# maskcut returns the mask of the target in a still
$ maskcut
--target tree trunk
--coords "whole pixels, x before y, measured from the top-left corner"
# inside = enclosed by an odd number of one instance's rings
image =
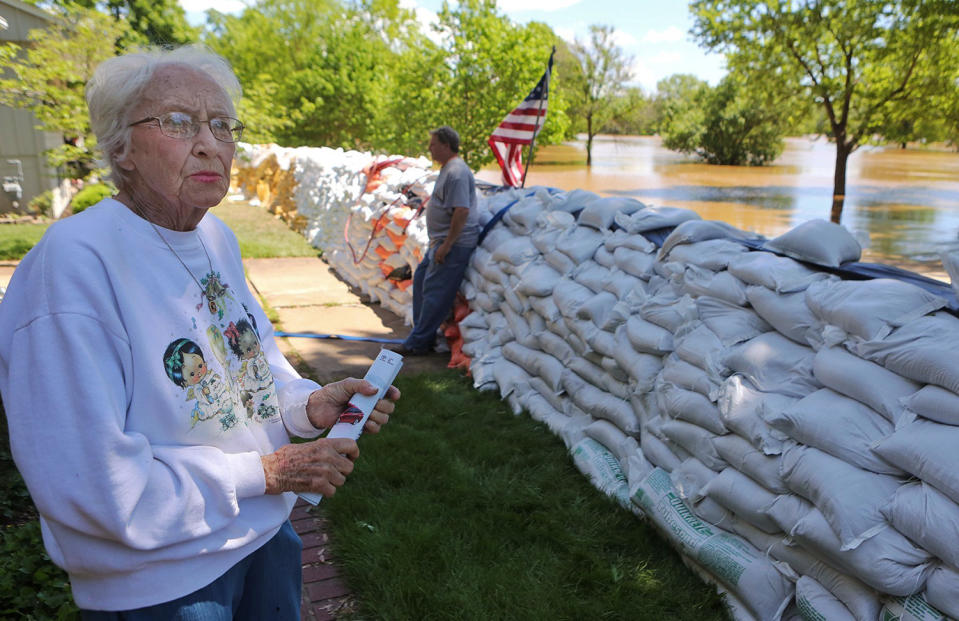
[[[847,143],[845,139],[837,139],[836,146],[836,154],[834,178],[834,189],[830,220],[838,225],[840,222],[844,205],[846,184],[847,161],[852,149],[851,145]]]
[[[587,115],[587,155],[586,166],[591,168],[591,151],[593,138],[592,119],[592,115]]]

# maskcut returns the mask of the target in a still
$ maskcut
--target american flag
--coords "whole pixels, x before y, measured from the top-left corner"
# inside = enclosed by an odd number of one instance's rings
[[[523,145],[528,145],[532,143],[545,122],[550,78],[555,50],[550,55],[547,69],[537,84],[522,102],[508,114],[492,133],[488,142],[501,168],[505,185],[517,187],[522,185],[525,177],[521,157]]]

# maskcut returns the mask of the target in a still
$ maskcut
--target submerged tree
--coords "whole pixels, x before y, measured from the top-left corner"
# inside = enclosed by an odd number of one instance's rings
[[[847,161],[850,154],[880,128],[892,105],[927,98],[948,89],[956,77],[956,54],[959,29],[959,4],[942,0],[902,0],[882,2],[871,0],[802,0],[798,2],[780,2],[776,0],[693,0],[690,5],[695,21],[692,32],[703,47],[726,52],[730,71],[748,76],[750,82],[761,86],[770,75],[797,83],[808,99],[823,107],[829,122],[829,135],[836,145],[836,153],[831,221],[839,223],[844,203]]]
[[[631,75],[630,65],[632,61],[614,41],[614,27],[603,25],[591,25],[589,29],[590,33],[588,42],[577,40],[570,46],[570,50],[580,66],[581,74],[573,86],[572,107],[573,112],[585,120],[587,137],[587,166],[591,166],[592,161],[591,152],[593,138],[609,120],[615,108],[615,102]]]

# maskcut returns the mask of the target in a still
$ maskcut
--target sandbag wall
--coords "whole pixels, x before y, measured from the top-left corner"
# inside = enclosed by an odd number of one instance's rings
[[[420,205],[431,193],[437,174],[427,159],[396,156],[374,156],[369,153],[326,148],[285,148],[274,145],[252,145],[240,143],[234,169],[234,184],[246,197],[258,202],[306,237],[313,246],[323,251],[323,258],[343,279],[411,324],[411,274],[426,247],[425,219],[416,217]]]
[[[601,489],[629,508],[643,513],[664,532],[696,570],[728,592],[741,618],[871,619],[959,617],[959,439],[959,376],[948,355],[959,349],[959,319],[946,310],[947,300],[898,279],[846,280],[809,266],[811,262],[830,267],[859,259],[860,246],[841,226],[814,220],[770,241],[680,209],[650,208],[629,199],[601,198],[587,192],[554,193],[538,189],[524,193],[510,191],[486,201],[490,213],[510,207],[476,252],[463,289],[473,311],[460,324],[476,387],[498,391],[516,413],[525,411],[564,438],[578,467]],[[659,246],[650,240],[671,229]]]
[[[498,391],[516,414],[527,413],[564,439],[576,466],[601,490],[663,531],[691,568],[726,593],[735,617],[742,619],[936,619],[959,616],[959,416],[959,370],[951,355],[959,349],[959,322],[942,297],[897,279],[843,280],[824,269],[859,259],[859,244],[841,227],[822,221],[809,222],[772,241],[676,208],[651,208],[633,200],[538,188],[497,192],[481,199],[483,224],[500,215],[476,251],[461,290],[473,311],[458,323],[477,389]],[[303,231],[346,278],[408,318],[408,302],[398,300],[380,257],[356,263],[342,241],[345,224],[368,223],[350,239],[368,239],[385,212],[407,220],[414,208],[403,200],[417,171],[384,168],[383,184],[364,197],[372,156],[292,150],[296,203],[308,214]],[[426,241],[421,220],[413,219],[397,249],[412,267]],[[415,193],[427,195],[430,177]]]

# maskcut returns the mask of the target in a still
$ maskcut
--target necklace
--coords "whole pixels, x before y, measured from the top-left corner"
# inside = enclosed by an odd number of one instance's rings
[[[208,275],[202,278],[197,278],[180,256],[162,234],[157,226],[151,221],[147,220],[158,236],[177,259],[182,266],[189,274],[200,289],[203,296],[207,301],[208,308],[211,314],[216,314],[219,310],[219,306],[216,299],[222,296],[225,292],[225,287],[220,283],[219,276],[213,269],[211,258],[199,233],[197,237],[208,261],[209,269]]]

